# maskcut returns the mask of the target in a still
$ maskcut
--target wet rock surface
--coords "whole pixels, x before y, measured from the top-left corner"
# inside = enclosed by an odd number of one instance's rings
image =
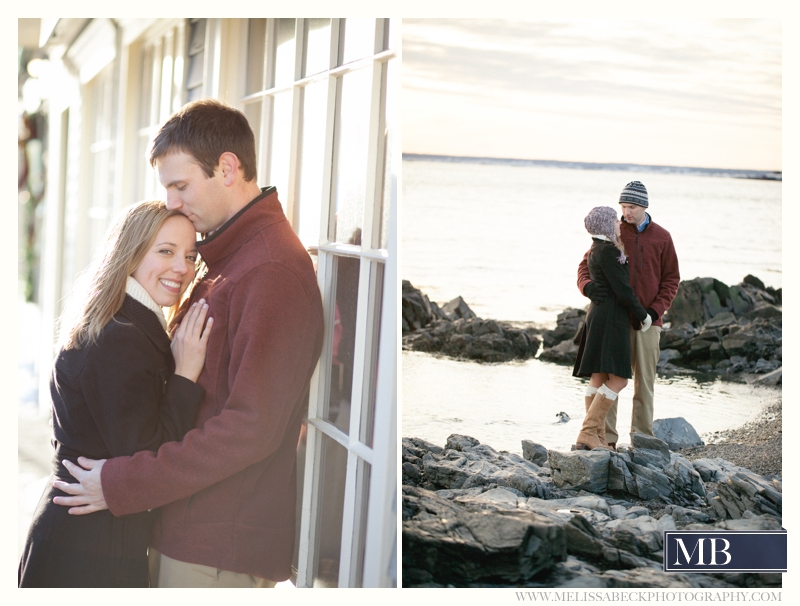
[[[782,576],[765,574],[667,574],[662,571],[664,529],[732,529],[751,530],[780,529],[782,518],[782,485],[779,473],[763,475],[714,454],[715,443],[674,452],[660,439],[635,433],[630,447],[618,452],[604,450],[561,452],[546,449],[532,440],[523,441],[523,456],[497,451],[472,437],[453,434],[443,448],[417,438],[403,438],[403,585],[409,587],[720,587],[780,587]],[[773,434],[781,419],[769,408],[762,415],[760,435]],[[742,427],[739,436],[754,435],[752,424]]]
[[[522,360],[534,357],[540,348],[541,340],[538,335],[540,330],[532,326],[522,327],[518,324],[478,318],[460,296],[440,307],[405,279],[402,290],[402,349],[439,354],[454,358],[482,362],[505,362],[513,360]]]
[[[676,298],[664,318],[665,325],[670,324],[661,333],[659,371],[666,372],[686,368],[725,375],[747,374],[772,376],[761,378],[760,382],[771,385],[781,385],[782,351],[782,289],[767,287],[756,277],[748,275],[739,285],[729,286],[713,278],[698,278],[681,282]]]
[[[713,278],[697,278],[681,282],[673,305],[665,315],[660,341],[659,372],[663,374],[686,372],[712,373],[735,380],[743,380],[771,386],[782,385],[782,290],[766,286],[756,277],[748,275],[740,284],[729,286]],[[402,307],[403,348],[482,362],[503,362],[526,359],[538,356],[539,360],[566,365],[574,365],[587,309],[569,308],[557,315],[555,329],[545,329],[532,323],[508,322],[478,318],[460,296],[440,307],[407,281],[403,281]]]

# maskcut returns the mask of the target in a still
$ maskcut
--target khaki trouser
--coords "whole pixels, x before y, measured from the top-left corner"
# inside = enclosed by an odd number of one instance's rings
[[[632,371],[634,382],[633,404],[630,433],[638,432],[653,436],[654,397],[654,386],[657,365],[660,355],[660,349],[659,345],[662,326],[653,326],[645,332],[631,328],[630,332]],[[606,442],[618,442],[617,421],[617,410],[619,399],[618,397],[606,415]]]
[[[150,586],[161,588],[271,588],[275,587],[275,582],[244,574],[221,570],[213,567],[197,564],[188,563],[176,560],[162,554],[150,547],[149,559]]]

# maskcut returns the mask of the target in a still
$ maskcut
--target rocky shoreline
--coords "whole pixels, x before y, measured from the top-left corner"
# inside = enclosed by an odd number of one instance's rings
[[[745,426],[707,436],[705,445],[684,419],[658,419],[654,427],[655,437],[637,434],[617,451],[553,451],[529,439],[521,439],[522,455],[494,449],[469,436],[452,434],[443,447],[414,437],[402,440],[403,526],[403,587],[717,588],[782,586],[781,574],[679,574],[663,572],[663,531],[675,529],[779,530],[782,522],[782,417],[780,400]],[[677,298],[664,320],[658,373],[711,373],[729,380],[750,382],[779,387],[782,383],[782,292],[765,286],[756,278],[748,275],[741,284],[730,287],[710,277],[681,282]],[[587,309],[568,309],[558,315],[555,328],[478,318],[460,296],[440,307],[407,281],[402,282],[403,348],[485,363],[532,359],[572,366]]]
[[[731,380],[751,382],[774,386],[782,384],[782,290],[766,286],[758,278],[748,275],[739,285],[729,286],[713,278],[698,278],[681,282],[673,305],[665,315],[660,344],[659,372],[663,374],[682,373],[710,373]],[[574,364],[587,309],[570,308],[557,315],[555,328],[550,329],[531,323],[479,319],[460,296],[440,307],[409,282],[403,280],[402,299],[402,344],[404,349],[431,353],[480,362],[503,362],[533,358],[543,361],[567,365]]]
[[[782,523],[781,404],[766,408],[755,422],[711,436],[710,443],[670,450],[664,440],[639,434],[632,436],[632,446],[613,453],[604,450],[556,452],[529,440],[522,440],[523,455],[498,451],[467,436],[451,435],[443,448],[416,438],[403,438],[403,585],[409,587],[553,587],[574,588],[781,587],[781,574],[677,574],[662,572],[663,531],[675,529],[778,530]]]

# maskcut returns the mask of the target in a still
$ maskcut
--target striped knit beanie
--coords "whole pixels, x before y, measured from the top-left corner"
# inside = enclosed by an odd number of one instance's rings
[[[587,230],[591,235],[601,235],[607,237],[619,250],[620,245],[617,239],[615,231],[615,223],[617,220],[617,213],[613,208],[605,206],[593,208],[585,218],[584,223]],[[621,263],[625,263],[627,258],[622,250],[620,250],[620,255],[617,260]]]
[[[639,181],[633,181],[628,183],[622,191],[619,200],[619,204],[628,203],[638,205],[646,208],[649,207],[647,190],[643,184]]]

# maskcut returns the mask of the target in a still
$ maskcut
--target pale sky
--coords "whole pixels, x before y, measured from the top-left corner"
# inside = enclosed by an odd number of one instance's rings
[[[403,19],[403,64],[402,119],[404,152],[432,154],[770,170],[781,170],[782,82],[781,21],[742,19],[587,20]]]

